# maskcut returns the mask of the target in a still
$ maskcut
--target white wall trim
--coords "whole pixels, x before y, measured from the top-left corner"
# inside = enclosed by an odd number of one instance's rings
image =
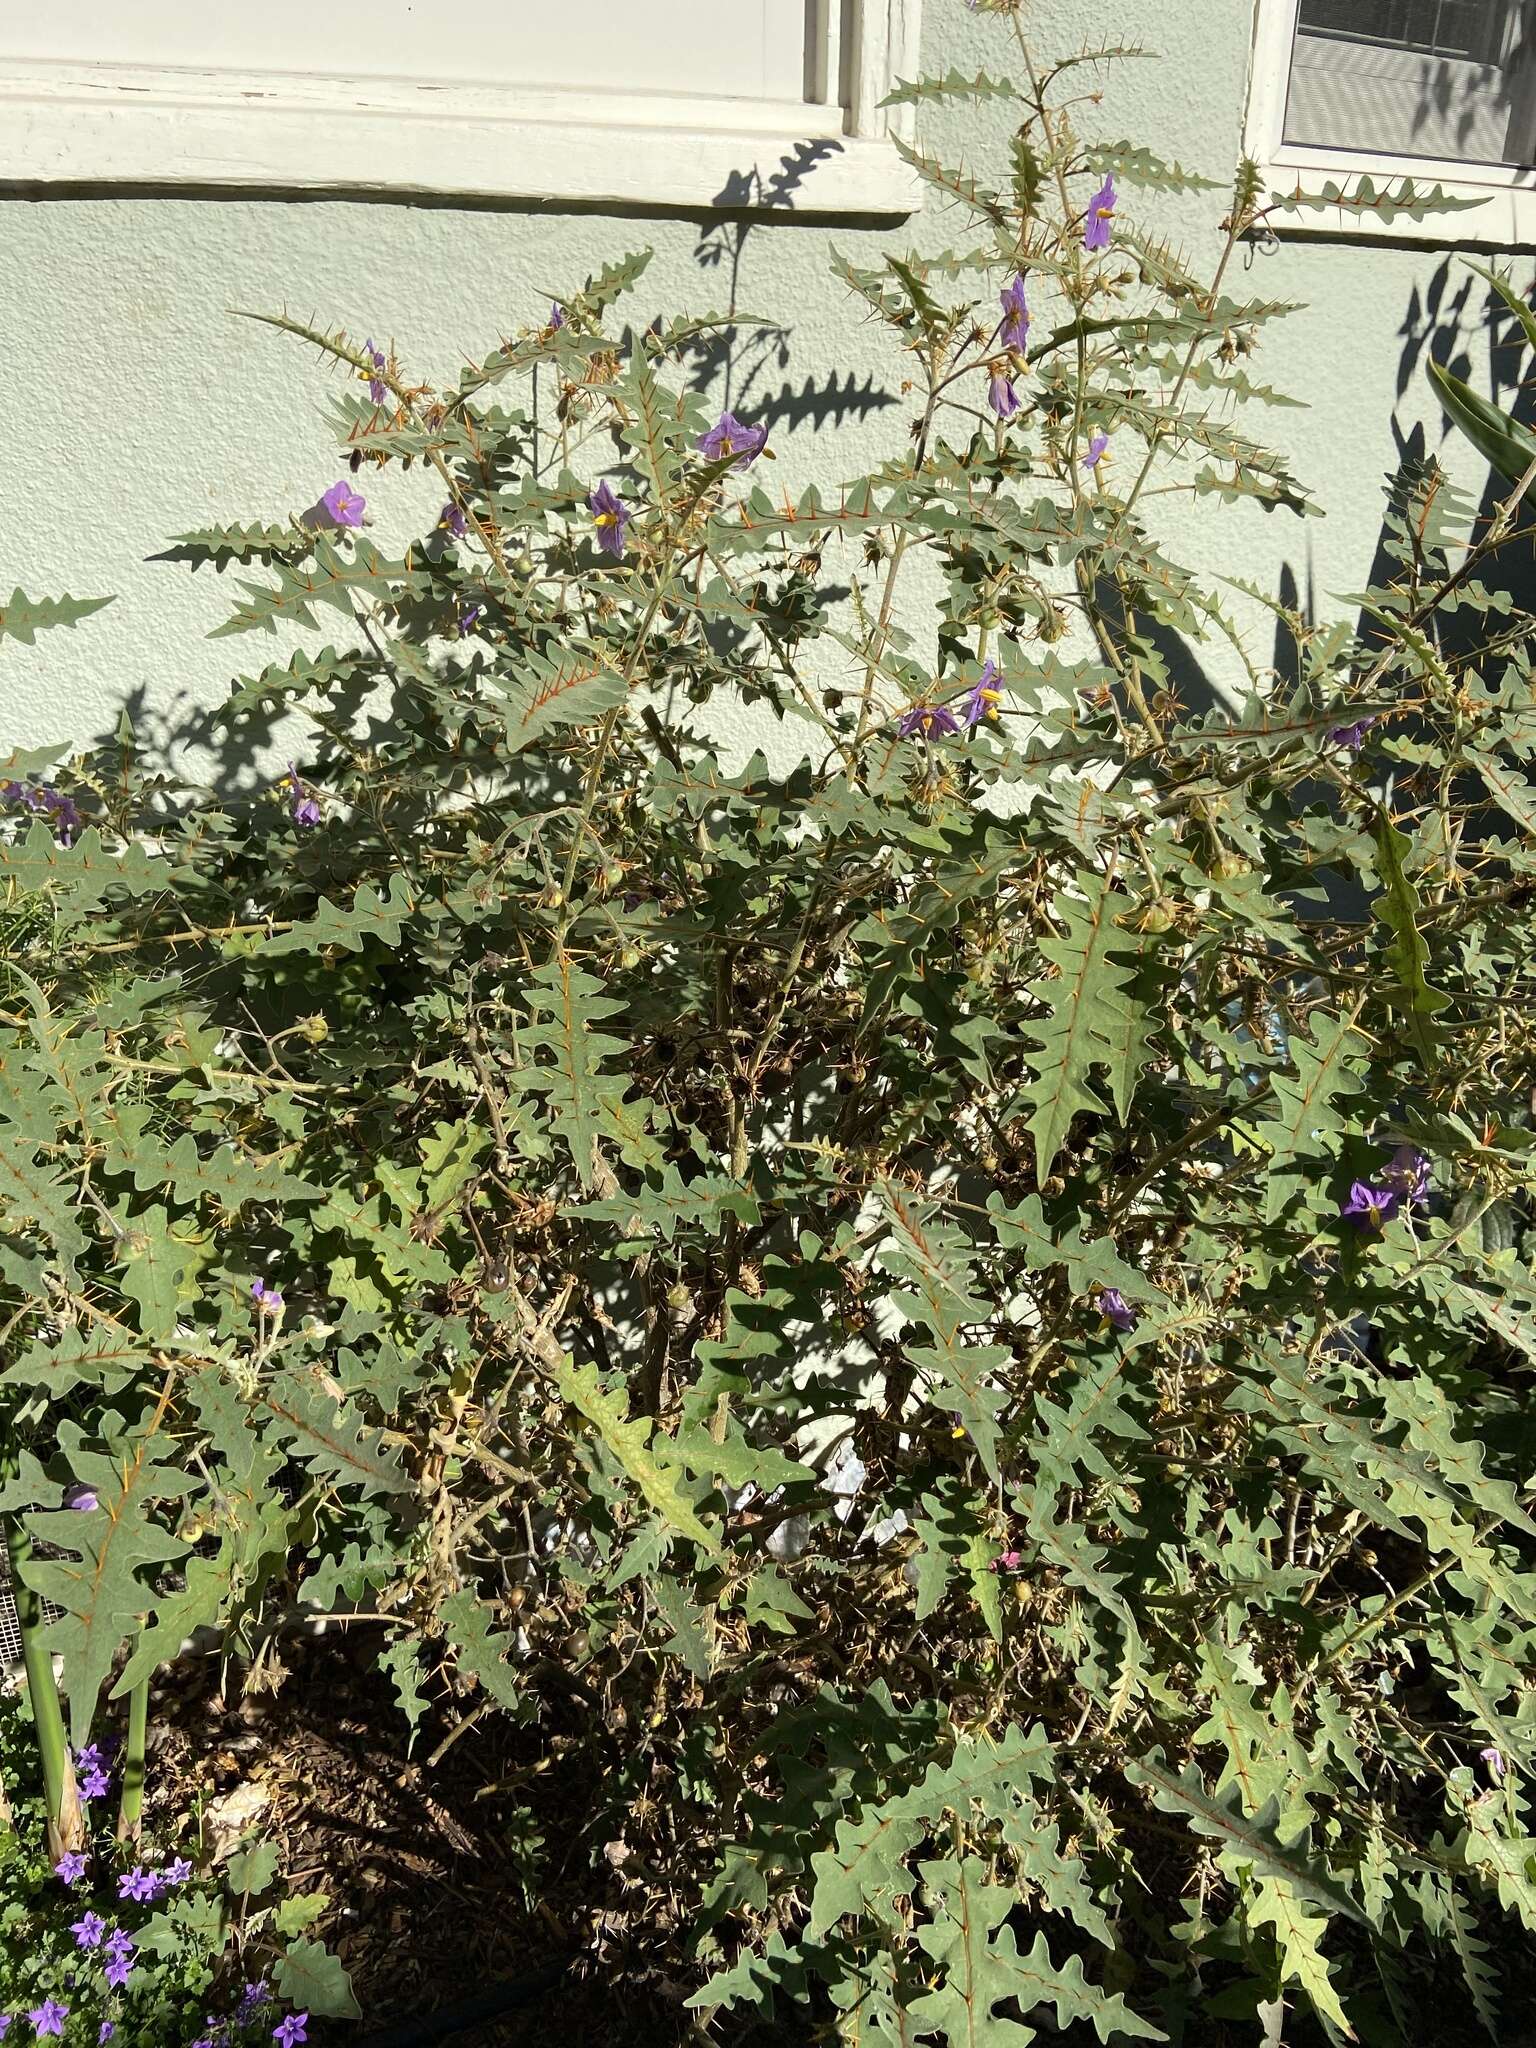
[[[827,91],[820,103],[686,94],[600,92],[576,87],[507,88],[349,77],[8,60],[0,49],[0,181],[39,186],[82,183],[394,194],[706,207],[720,203],[796,213],[908,214],[919,205],[919,184],[886,139],[911,110],[879,111],[878,100],[917,65],[921,0],[822,0],[811,22],[806,58],[807,83]]]
[[[1268,223],[1278,235],[1314,234],[1361,239],[1419,240],[1439,245],[1505,250],[1536,246],[1536,170],[1285,143],[1284,130],[1290,67],[1299,0],[1255,0],[1243,152],[1257,162],[1271,192],[1319,192],[1330,182],[1348,189],[1356,177],[1368,174],[1378,190],[1397,187],[1405,177],[1421,187],[1443,186],[1448,196],[1481,201],[1476,209],[1436,215],[1418,221],[1399,215],[1392,221],[1335,207],[1271,215]]]

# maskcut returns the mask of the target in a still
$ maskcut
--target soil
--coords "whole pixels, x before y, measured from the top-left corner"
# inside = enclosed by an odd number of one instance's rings
[[[167,1838],[184,1835],[187,1815],[202,1810],[205,1838],[230,1849],[242,1828],[278,1843],[288,1890],[328,1892],[329,1905],[314,1930],[344,1960],[363,2011],[363,2024],[314,2038],[359,2041],[569,1959],[565,1978],[520,2010],[451,2035],[449,2048],[528,2048],[546,2042],[593,2048],[697,2048],[715,2038],[696,2029],[683,2003],[694,1985],[663,1975],[653,1903],[607,1862],[591,1825],[591,1773],[576,1742],[558,1759],[546,1733],[493,1714],[464,1733],[429,1767],[428,1760],[472,1701],[424,1720],[409,1755],[407,1725],[388,1682],[373,1663],[378,1643],[355,1629],[284,1643],[277,1689],[247,1690],[213,1658],[190,1661],[161,1685],[152,1704],[147,1823]],[[531,1899],[521,1880],[513,1843],[530,1810],[544,1843]],[[771,2036],[737,2024],[730,2041],[767,2045]]]

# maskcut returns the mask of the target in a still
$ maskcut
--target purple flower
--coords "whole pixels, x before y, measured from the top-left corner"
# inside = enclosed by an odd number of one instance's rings
[[[88,1860],[83,1852],[71,1850],[64,1853],[54,1866],[54,1874],[67,1886],[73,1886],[86,1871]]]
[[[237,2025],[245,2025],[271,2001],[270,1984],[263,1978],[245,1983],[235,2017]]]
[[[1024,277],[1019,273],[999,295],[1004,317],[1001,325],[1000,340],[1004,347],[1021,354],[1025,351],[1030,322]]]
[[[450,502],[445,504],[439,516],[438,527],[457,539],[463,539],[467,526],[466,515],[456,503]]]
[[[106,1796],[110,1789],[110,1777],[99,1746],[93,1743],[80,1748],[75,1755],[78,1793],[83,1800],[88,1801]]]
[[[103,1917],[92,1911],[87,1911],[71,1927],[78,1949],[93,1950],[100,1946],[107,1932],[107,1924]]]
[[[898,735],[907,739],[930,739],[941,735],[958,733],[959,727],[952,712],[946,706],[920,703],[909,708],[898,721]]]
[[[598,531],[598,545],[601,551],[617,559],[621,559],[625,551],[625,530],[631,517],[629,510],[605,480],[590,494],[588,502]]]
[[[281,2021],[273,2031],[272,2038],[279,2048],[297,2048],[307,2040],[307,2026],[308,2012],[295,2013]]]
[[[567,325],[567,316],[562,305],[557,302],[551,305],[549,317],[547,324],[551,332],[558,332]]]
[[[1108,449],[1109,439],[1107,434],[1101,431],[1091,437],[1088,449],[1081,466],[1085,469],[1096,469]]]
[[[190,1861],[184,1858],[176,1858],[167,1866],[162,1874],[165,1883],[172,1886],[184,1884],[190,1880],[193,1874],[193,1867]]]
[[[30,2010],[28,2015],[36,2036],[40,2039],[46,2036],[62,2036],[64,2024],[69,2014],[69,2007],[49,1997],[39,2008]]]
[[[1402,1202],[1402,1196],[1395,1191],[1366,1182],[1356,1181],[1352,1184],[1349,1199],[1341,1210],[1341,1215],[1358,1221],[1362,1229],[1378,1228],[1397,1214]]]
[[[743,471],[762,451],[768,437],[767,426],[744,424],[728,410],[722,413],[717,423],[695,445],[709,462],[720,462],[735,457],[734,468]]]
[[[969,734],[985,718],[996,718],[1001,692],[998,686],[999,673],[994,663],[989,658],[984,665],[980,677],[963,699],[962,718],[966,730]]]
[[[1083,241],[1085,249],[1091,252],[1108,248],[1111,238],[1111,220],[1118,202],[1112,173],[1091,200],[1084,221]]]
[[[1328,743],[1356,754],[1361,750],[1368,732],[1378,720],[1380,714],[1363,718],[1351,724],[1329,730],[1326,735]]]
[[[1486,1765],[1490,1776],[1496,1784],[1502,1783],[1506,1773],[1506,1766],[1502,1751],[1497,1747],[1491,1746],[1483,1749],[1478,1753],[1480,1761]]]
[[[144,1903],[154,1901],[166,1887],[164,1878],[140,1866],[132,1871],[125,1873],[119,1878],[118,1895],[120,1899]]]
[[[385,372],[387,368],[387,360],[383,353],[376,349],[371,337],[365,341],[363,353],[368,357],[376,373]],[[371,401],[375,406],[384,404],[387,395],[387,387],[376,374],[369,378],[369,393]]]
[[[110,2021],[103,2020],[100,2024],[98,2031],[98,2048],[102,2048],[102,2045],[111,2040],[115,2033],[115,2025]]]
[[[988,392],[988,401],[999,419],[1007,420],[1019,410],[1019,400],[1011,377],[1004,368],[994,367],[991,373]]]
[[[82,826],[81,815],[73,800],[63,793],[48,787],[39,790],[34,808],[48,813],[53,821],[56,838],[65,846],[71,845]]]
[[[105,1943],[106,1959],[104,1971],[106,1983],[111,1988],[121,1988],[127,1983],[136,1954],[136,1945],[128,1934],[120,1929],[115,1929]]]
[[[1400,1145],[1395,1150],[1391,1160],[1380,1176],[1381,1184],[1399,1195],[1405,1203],[1423,1200],[1428,1195],[1432,1172],[1430,1160],[1423,1152],[1410,1145]]]
[[[362,527],[367,501],[345,480],[339,480],[319,499],[319,510],[338,528],[356,529]]]
[[[306,829],[314,827],[321,822],[322,812],[318,799],[307,788],[294,763],[289,762],[287,778],[291,815],[296,824]]]
[[[281,1313],[284,1306],[284,1298],[280,1292],[258,1277],[251,1285],[251,1294],[261,1312],[273,1315]]]
[[[1017,1549],[1008,1549],[993,1560],[989,1568],[995,1573],[1007,1574],[1019,1571],[1023,1566],[1022,1554]]]
[[[460,637],[465,637],[474,630],[478,621],[483,615],[483,605],[466,605],[460,612],[458,623],[458,630]]]
[[[0,2014],[0,2039],[3,2039],[9,2028],[12,2022],[12,2017],[8,2014]]]
[[[91,1512],[99,1506],[99,1498],[92,1489],[82,1484],[77,1484],[64,1491],[64,1507],[79,1512]]]
[[[1107,1323],[1123,1333],[1135,1328],[1137,1316],[1118,1289],[1106,1288],[1099,1291],[1096,1305]]]

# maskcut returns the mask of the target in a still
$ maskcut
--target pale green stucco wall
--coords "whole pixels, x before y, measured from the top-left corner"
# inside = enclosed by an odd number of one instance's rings
[[[706,257],[735,248],[740,229],[702,220],[356,203],[134,197],[0,200],[5,286],[0,332],[0,586],[119,594],[118,604],[77,631],[0,649],[0,744],[83,739],[111,727],[124,700],[152,707],[147,736],[168,735],[286,642],[205,640],[225,597],[212,576],[147,560],[176,531],[213,521],[275,517],[310,503],[338,471],[318,410],[327,388],[312,356],[229,313],[230,307],[290,308],[394,339],[404,360],[437,374],[539,312],[549,297],[628,247],[649,241],[657,257],[635,304],[640,314],[722,306],[730,273]],[[1273,586],[1286,566],[1303,594],[1358,589],[1377,544],[1381,478],[1416,420],[1438,447],[1442,424],[1425,391],[1420,352],[1400,393],[1404,351],[1451,309],[1464,275],[1443,250],[1296,240],[1251,262],[1248,286],[1310,307],[1271,333],[1254,375],[1310,399],[1310,411],[1255,415],[1256,431],[1286,447],[1329,509],[1325,522],[1209,506],[1179,512],[1171,539],[1209,564]],[[829,240],[864,262],[886,247],[948,246],[964,229],[932,210],[911,222],[882,231],[822,220],[751,224],[740,246],[735,303],[785,320],[784,360],[740,364],[732,396],[753,413],[779,395],[837,389],[816,423],[778,430],[779,481],[835,483],[892,445],[909,408],[894,401],[900,372],[882,333],[866,324],[826,267]],[[1030,9],[1039,46],[1059,49],[1133,30],[1165,60],[1122,65],[1110,76],[1103,126],[1224,179],[1238,152],[1251,26],[1248,0],[1044,0]],[[1004,26],[953,0],[926,0],[926,68],[1008,68]],[[423,495],[402,478],[370,492],[383,544],[419,532]],[[1005,118],[968,109],[929,126],[941,150],[976,155]],[[1137,199],[1192,245],[1221,217],[1219,200],[1174,203]],[[1487,376],[1480,294],[1469,294],[1460,314],[1476,374]],[[1478,462],[1452,441],[1447,457],[1474,490],[1484,482]]]

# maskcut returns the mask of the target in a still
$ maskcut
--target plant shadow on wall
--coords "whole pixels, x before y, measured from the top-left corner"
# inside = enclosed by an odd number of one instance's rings
[[[227,808],[144,775],[120,747],[72,768],[22,760],[4,785],[0,1137],[0,1496],[25,1589],[32,1706],[51,1845],[116,1875],[121,1851],[79,1806],[78,1751],[114,1719],[141,1760],[187,1635],[210,1630],[254,1690],[277,1675],[262,1651],[307,1615],[346,1615],[410,1769],[527,1807],[518,1882],[563,1903],[586,1966],[665,2008],[673,2038],[731,2042],[759,2018],[819,2040],[1004,2048],[1038,2037],[1463,2048],[1467,2007],[1496,2042],[1532,1994],[1531,1656],[1536,1646],[1536,1192],[1531,641],[1498,582],[1502,535],[1532,521],[1513,487],[1485,525],[1449,492],[1396,503],[1376,610],[1404,627],[1378,646],[1344,619],[1294,622],[1296,662],[1277,680],[1257,658],[1230,706],[1185,702],[1163,641],[1226,635],[1225,599],[1173,552],[1154,515],[1170,495],[1299,512],[1307,493],[1251,431],[1248,361],[1281,311],[1241,281],[1240,247],[1275,202],[1245,164],[1198,268],[1163,234],[1164,196],[1202,183],[1138,144],[1085,142],[1071,111],[1102,50],[1048,64],[1008,0],[979,0],[1000,44],[983,74],[904,86],[917,105],[1011,100],[1016,132],[993,166],[912,160],[964,213],[963,261],[882,253],[839,272],[914,390],[906,445],[834,493],[769,491],[764,423],[702,401],[695,349],[733,319],[627,319],[649,259],[619,258],[443,387],[342,327],[267,319],[335,375],[330,424],[350,466],[305,519],[184,536],[185,559],[227,565],[230,640],[264,649],[229,708],[257,736],[302,710],[318,736],[265,807]],[[728,766],[703,730],[710,707],[747,697],[805,731],[801,759]],[[396,559],[364,523],[408,462],[442,489],[432,529]],[[275,1913],[272,1938],[319,2042],[351,1995]],[[80,607],[20,601],[0,632],[65,623]],[[1489,802],[1517,836],[1479,841],[1463,822]],[[1483,631],[1458,652],[1435,629],[1471,607]],[[239,2010],[231,1964],[217,1962],[208,2007]],[[364,689],[377,698],[365,744],[341,712]],[[1353,877],[1369,916],[1333,910]]]

